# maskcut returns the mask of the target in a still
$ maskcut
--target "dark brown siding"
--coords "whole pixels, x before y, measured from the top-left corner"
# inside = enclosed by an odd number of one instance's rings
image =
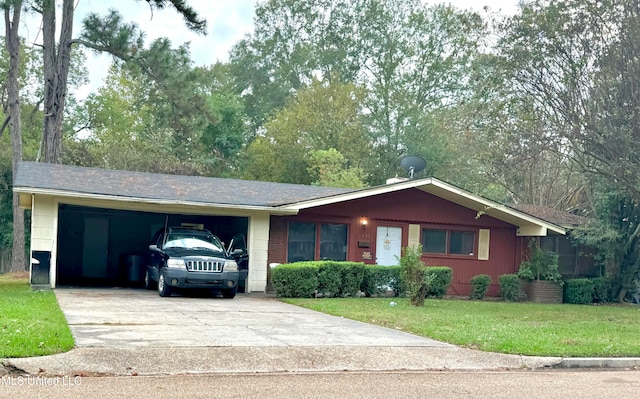
[[[489,274],[493,280],[487,295],[499,296],[498,276],[502,274],[515,273],[520,262],[522,239],[516,236],[516,227],[486,215],[478,216],[477,211],[463,207],[417,189],[412,189],[379,195],[375,197],[350,201],[303,210],[296,216],[280,217],[272,216],[269,249],[269,262],[286,262],[286,239],[287,223],[292,220],[325,223],[344,223],[349,225],[348,260],[374,263],[363,258],[363,253],[370,252],[375,260],[376,229],[378,225],[399,226],[403,228],[402,247],[408,245],[408,224],[419,224],[423,227],[439,227],[452,230],[458,229],[476,232],[476,248],[479,229],[490,229],[490,240],[489,261],[479,261],[477,257],[431,256],[424,255],[423,259],[427,265],[452,267],[453,271],[453,283],[449,293],[453,295],[468,295],[470,291],[470,279],[477,274]],[[367,218],[369,224],[364,227],[360,224],[360,218]],[[369,242],[370,248],[357,247],[359,243]]]

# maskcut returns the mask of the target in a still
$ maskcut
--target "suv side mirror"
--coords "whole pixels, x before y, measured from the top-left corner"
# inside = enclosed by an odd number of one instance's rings
[[[156,246],[158,245],[153,244],[151,245],[149,245],[149,250],[154,251],[159,251],[158,247]]]

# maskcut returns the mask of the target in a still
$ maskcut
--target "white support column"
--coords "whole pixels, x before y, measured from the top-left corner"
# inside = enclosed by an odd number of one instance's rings
[[[51,253],[50,268],[50,282],[51,288],[55,288],[56,284],[56,240],[57,232],[58,210],[57,204],[52,196],[41,196],[35,195],[32,201],[31,240],[30,251],[47,251]]]
[[[248,288],[247,292],[265,292],[267,283],[267,270],[270,214],[266,213],[256,213],[249,217],[248,236],[249,263],[248,282]]]

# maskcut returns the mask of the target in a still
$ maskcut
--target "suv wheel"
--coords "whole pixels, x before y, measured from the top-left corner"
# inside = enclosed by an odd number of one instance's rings
[[[224,289],[222,290],[222,294],[223,298],[227,298],[231,299],[235,297],[237,292],[237,286],[234,287],[230,289]]]
[[[150,290],[154,289],[154,281],[152,280],[148,269],[147,269],[145,273],[144,282],[144,288]]]
[[[161,272],[159,275],[158,282],[158,294],[162,297],[166,297],[171,296],[172,292],[171,288],[168,285],[165,280],[164,276]]]

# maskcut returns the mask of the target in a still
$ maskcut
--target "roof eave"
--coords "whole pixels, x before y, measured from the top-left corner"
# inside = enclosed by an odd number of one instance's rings
[[[279,206],[276,209],[291,210],[300,210],[352,200],[364,198],[380,194],[403,190],[420,186],[427,184],[433,178],[425,178],[427,179],[414,180],[362,189],[334,195],[317,199],[307,200]]]
[[[371,196],[414,188],[417,188],[465,207],[476,210],[479,218],[485,214],[514,225],[518,227],[517,235],[528,236],[545,236],[549,230],[562,235],[566,234],[566,229],[562,227],[548,222],[490,200],[486,199],[432,177],[418,180],[412,180],[360,190],[318,199],[308,200],[276,207],[280,210],[300,210],[352,200],[366,198]]]
[[[563,227],[538,218],[534,216],[518,211],[507,206],[478,196],[467,191],[451,185],[437,179],[432,179],[430,186],[426,186],[423,190],[430,193],[446,199],[477,211],[479,217],[485,214],[519,227],[518,231],[518,235],[525,236],[545,236],[549,230],[565,236],[567,230]],[[430,187],[435,187],[457,196],[461,200],[457,201],[447,196],[438,195],[438,190],[429,190]],[[469,201],[476,206],[468,206]]]
[[[266,211],[272,214],[289,215],[298,213],[295,210],[279,209],[269,206],[263,206],[206,202],[161,199],[138,197],[133,197],[87,193],[82,192],[26,187],[14,187],[13,191],[18,194],[37,195],[44,195],[56,197],[64,201],[65,198],[70,199],[80,199],[106,201],[111,201],[146,204],[151,204],[165,206],[183,206],[195,208],[210,208],[249,211]]]

